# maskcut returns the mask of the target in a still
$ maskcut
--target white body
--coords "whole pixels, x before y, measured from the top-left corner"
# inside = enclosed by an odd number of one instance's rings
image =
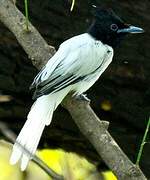
[[[27,120],[18,137],[14,146],[10,161],[11,164],[15,164],[20,158],[21,161],[21,169],[25,170],[30,159],[32,158],[31,155],[34,155],[38,145],[41,136],[45,126],[50,124],[52,117],[54,111],[64,98],[70,91],[74,91],[76,95],[78,95],[84,92],[88,89],[94,84],[110,63],[112,61],[113,53],[113,49],[109,46],[102,43],[92,38],[89,34],[85,33],[74,37],[68,40],[61,44],[59,49],[53,57],[51,58],[43,69],[34,79],[33,84],[37,86],[41,83],[46,84],[42,88],[42,93],[49,91],[52,87],[53,91],[46,95],[43,95],[36,100],[31,109],[28,115]],[[27,153],[23,148],[27,149],[31,153]],[[21,144],[21,146],[18,145]]]

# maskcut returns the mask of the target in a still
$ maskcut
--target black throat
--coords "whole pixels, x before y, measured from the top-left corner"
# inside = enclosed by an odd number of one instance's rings
[[[106,44],[112,47],[113,48],[117,47],[120,43],[120,42],[123,38],[124,36],[117,34],[112,34],[108,32],[110,31],[106,32],[108,31],[102,28],[104,27],[100,27],[100,25],[95,22],[93,22],[93,23],[90,27],[87,32],[94,38],[97,40],[99,40],[104,44]]]

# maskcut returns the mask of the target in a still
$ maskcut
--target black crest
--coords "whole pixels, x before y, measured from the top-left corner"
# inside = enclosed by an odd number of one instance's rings
[[[105,44],[109,45],[113,47],[114,47],[119,44],[120,40],[127,34],[117,34],[117,30],[126,27],[126,25],[120,17],[116,15],[114,11],[112,9],[108,8],[96,7],[98,6],[93,5],[92,8],[92,13],[94,17],[94,21],[88,31],[95,39],[100,40]]]
[[[120,17],[116,15],[114,11],[110,8],[102,7],[98,7],[94,5],[92,5],[92,13],[94,16],[96,18],[100,20],[103,20],[105,18],[112,17],[116,19],[119,19],[117,20],[123,22]]]

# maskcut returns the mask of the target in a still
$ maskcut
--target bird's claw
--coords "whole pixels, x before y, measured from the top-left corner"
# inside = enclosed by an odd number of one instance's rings
[[[81,95],[77,95],[74,97],[78,100],[86,101],[86,102],[90,103],[91,100],[87,97],[87,94],[79,94]]]

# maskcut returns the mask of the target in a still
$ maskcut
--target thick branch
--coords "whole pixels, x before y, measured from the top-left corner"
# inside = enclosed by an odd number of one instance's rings
[[[89,104],[85,102],[78,102],[74,99],[69,97],[65,97],[64,104],[67,108],[69,112],[79,128],[82,132],[89,140],[95,148],[96,149],[98,153],[113,172],[115,173],[119,180],[142,180],[146,179],[139,168],[134,165],[123,152],[111,136],[107,130],[108,126],[108,122],[104,121],[102,121],[99,119],[91,108]]]
[[[49,46],[41,36],[37,30],[29,23],[29,31],[26,31],[25,21],[25,17],[24,16],[16,7],[12,2],[13,1],[6,0],[8,1],[2,0],[0,2],[1,3],[0,10],[0,20],[4,23],[6,27],[10,29],[10,31],[14,34],[16,38],[27,54],[28,56],[31,60],[34,66],[36,66],[36,68],[41,69],[52,56],[55,52],[55,48],[51,46]]]
[[[146,179],[140,169],[133,164],[122,151],[110,135],[107,130],[108,126],[108,123],[104,121],[100,121],[91,108],[87,103],[80,101],[76,100],[70,96],[68,96],[63,103],[64,107],[69,111],[82,133],[88,138],[104,161],[109,167],[116,175],[119,179],[124,180],[144,180]],[[17,39],[28,55],[34,65],[39,69],[43,66],[54,53],[55,51],[53,47],[48,46],[41,36],[33,26],[30,23],[29,26],[30,32],[25,31],[25,19],[21,12],[17,9],[11,1],[7,0],[0,0],[0,20],[9,28],[11,32],[13,32]]]

